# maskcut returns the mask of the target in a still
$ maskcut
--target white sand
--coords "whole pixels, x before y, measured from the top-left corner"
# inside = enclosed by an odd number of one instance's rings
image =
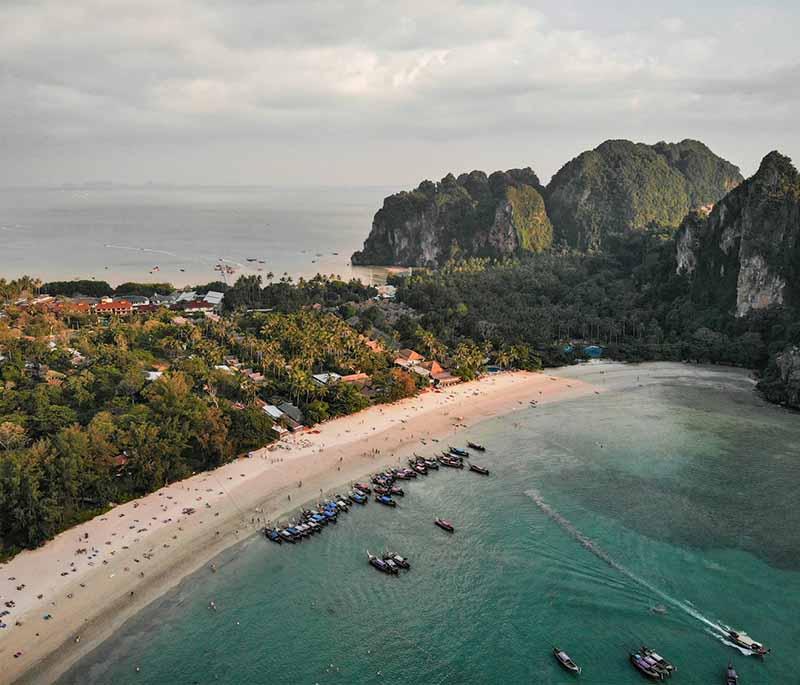
[[[132,615],[198,568],[208,564],[216,554],[283,514],[331,489],[410,456],[414,450],[430,457],[446,446],[449,434],[488,418],[528,406],[530,399],[546,402],[583,395],[597,389],[579,380],[558,378],[549,374],[504,373],[439,392],[431,392],[390,405],[379,406],[320,425],[318,432],[304,432],[277,448],[260,450],[253,458],[243,458],[211,472],[202,473],[115,508],[104,515],[64,532],[37,550],[24,552],[0,567],[0,612],[11,599],[16,605],[3,620],[9,627],[0,630],[0,682],[50,683],[78,659],[101,642]],[[188,506],[196,510],[190,515],[182,513]]]

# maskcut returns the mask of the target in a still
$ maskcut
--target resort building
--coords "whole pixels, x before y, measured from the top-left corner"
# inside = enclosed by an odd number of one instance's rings
[[[112,301],[110,300],[106,301],[104,300],[95,306],[95,312],[100,316],[129,316],[133,311],[133,305],[127,300]]]

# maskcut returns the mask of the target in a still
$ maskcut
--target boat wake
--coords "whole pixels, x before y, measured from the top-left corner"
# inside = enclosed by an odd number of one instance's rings
[[[533,488],[525,492],[544,513],[591,553],[615,570],[662,600],[666,603],[682,611],[704,625],[707,632],[724,643],[737,648],[744,654],[751,654],[748,650],[743,650],[726,639],[728,627],[705,616],[689,602],[678,600],[635,573],[614,559],[603,549],[577,528],[571,522],[545,501],[539,492]]]

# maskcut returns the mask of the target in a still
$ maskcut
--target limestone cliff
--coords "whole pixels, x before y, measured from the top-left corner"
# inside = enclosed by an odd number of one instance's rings
[[[381,209],[375,215],[371,231],[361,251],[353,253],[352,264],[395,265],[437,267],[451,258],[478,256],[502,257],[546,249],[552,244],[552,230],[541,193],[543,188],[534,172],[527,168],[494,173],[487,177],[485,173],[477,171],[455,177],[450,173],[438,183],[424,181],[413,191],[404,191],[386,198]]]
[[[797,279],[800,273],[800,177],[788,158],[773,151],[764,158],[757,173],[732,191],[718,203],[707,216],[692,212],[684,221],[676,236],[676,253],[677,271],[691,276],[696,301],[721,308],[742,317],[750,311],[788,303],[797,304]]]
[[[556,239],[581,249],[601,250],[609,235],[644,229],[650,225],[676,228],[689,210],[717,201],[742,181],[738,168],[716,155],[699,141],[687,140],[676,143],[660,142],[653,146],[624,140],[609,140],[571,160],[554,175],[546,189],[547,210],[556,231]]]

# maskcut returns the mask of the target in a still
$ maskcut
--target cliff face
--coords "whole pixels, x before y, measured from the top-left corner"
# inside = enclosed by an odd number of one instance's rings
[[[436,184],[425,180],[413,191],[404,191],[386,198],[382,207],[375,215],[371,231],[362,250],[353,254],[351,260],[353,264],[394,265],[436,267],[453,257],[485,256],[503,257],[525,252],[547,249],[552,244],[552,230],[541,193],[542,187],[534,172],[528,168],[493,173],[490,177],[477,170],[456,178],[451,173]]]
[[[676,228],[689,210],[716,202],[742,181],[738,168],[714,154],[702,143],[690,140],[674,143],[660,142],[653,146],[622,140],[610,140],[568,162],[551,180],[546,189],[547,211],[556,230],[556,237],[577,248],[593,250],[602,249],[605,235],[646,228],[650,224]]]
[[[732,191],[714,207],[706,217],[695,212],[687,217],[676,235],[677,272],[691,275],[695,299],[699,302],[720,307],[741,317],[752,310],[785,304],[797,304],[797,279],[800,275],[800,177],[788,158],[773,151],[764,158],[757,173]]]

